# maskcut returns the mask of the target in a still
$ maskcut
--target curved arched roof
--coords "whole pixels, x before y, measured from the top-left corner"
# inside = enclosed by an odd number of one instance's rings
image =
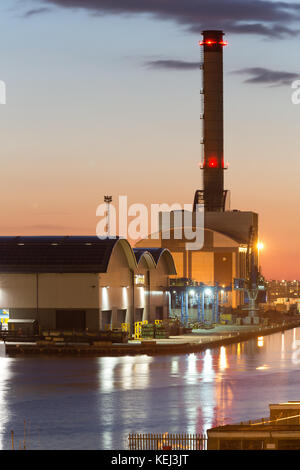
[[[11,272],[28,273],[44,272],[51,273],[63,272],[68,273],[82,273],[93,272],[97,273],[106,272],[111,255],[115,246],[119,244],[123,249],[128,262],[129,267],[133,270],[137,266],[133,252],[129,243],[126,239],[114,238],[107,238],[102,240],[95,236],[19,236],[17,237],[0,237],[0,272],[5,273]]]
[[[136,260],[138,267],[142,261],[145,261],[146,264],[149,270],[150,269],[156,268],[156,263],[152,255],[148,249],[140,248],[133,248],[133,250]]]
[[[148,266],[151,270],[150,263],[151,263],[150,259],[154,260],[153,261],[153,268],[157,267],[158,263],[159,263],[160,259],[165,257],[169,270],[170,275],[176,274],[176,270],[174,261],[170,251],[165,248],[150,248],[147,247],[143,248],[133,248],[136,259],[138,265],[142,259],[145,259]]]
[[[174,260],[172,255],[168,248],[163,248],[161,252],[158,256],[156,263],[158,265],[160,261],[161,260],[165,259],[169,269],[169,274],[172,275],[176,275],[177,273]]]
[[[128,241],[123,238],[112,238],[100,239],[96,236],[13,236],[9,237],[0,237],[0,273],[103,273],[107,271],[108,265],[115,246],[120,246],[123,250],[127,260],[129,269],[135,270],[140,262],[143,258],[147,264],[149,269],[156,268],[161,258],[165,258],[167,264],[169,269],[169,274],[176,274],[175,266],[172,255],[168,249],[162,248],[132,248]]]

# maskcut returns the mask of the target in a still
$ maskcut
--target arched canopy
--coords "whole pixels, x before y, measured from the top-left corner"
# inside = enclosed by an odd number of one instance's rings
[[[159,263],[163,260],[166,262],[168,269],[168,274],[171,275],[176,275],[177,273],[173,257],[171,253],[168,249],[164,248],[163,248],[157,259],[156,263],[157,267]]]
[[[176,270],[174,261],[170,251],[165,248],[134,248],[133,250],[136,257],[138,263],[144,258],[148,264],[149,268],[153,267],[156,268],[161,259],[165,260],[168,267],[168,274],[172,275],[176,274]]]
[[[134,248],[133,250],[136,260],[138,267],[140,267],[143,262],[145,262],[148,269],[154,269],[156,268],[156,264],[154,259],[152,255],[147,249],[141,248]]]
[[[122,238],[119,238],[114,246],[118,246],[117,245],[121,246],[123,250],[128,263],[128,267],[133,270],[137,268],[137,263],[135,255],[131,246],[127,240]]]

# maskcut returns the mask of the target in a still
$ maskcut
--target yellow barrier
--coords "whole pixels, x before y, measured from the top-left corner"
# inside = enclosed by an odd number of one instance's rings
[[[141,335],[141,331],[143,322],[135,322],[135,331],[134,335],[135,339],[140,339]]]
[[[220,316],[220,320],[223,321],[227,321],[231,322],[232,320],[232,314],[221,314]]]
[[[143,321],[135,322],[135,327],[134,338],[136,339],[140,339],[141,337],[142,329],[142,325],[147,325],[148,323],[148,321],[146,320]]]
[[[127,323],[123,323],[121,324],[122,332],[129,332],[129,326],[131,326]]]

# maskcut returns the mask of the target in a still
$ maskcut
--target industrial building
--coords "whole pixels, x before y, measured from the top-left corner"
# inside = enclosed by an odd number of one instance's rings
[[[182,322],[194,321],[214,323],[218,321],[221,306],[224,310],[243,306],[249,310],[251,317],[255,315],[258,292],[258,216],[255,212],[230,210],[230,192],[224,189],[224,172],[223,113],[223,49],[226,44],[223,31],[203,31],[203,39],[199,44],[201,48],[201,69],[203,73],[203,86],[201,90],[201,111],[203,155],[200,167],[203,175],[203,188],[195,191],[192,215],[193,230],[203,231],[203,247],[187,251],[186,244],[189,240],[175,236],[175,225],[171,223],[169,237],[165,237],[160,213],[158,238],[150,236],[145,240],[140,240],[134,248],[124,239],[89,237],[0,237],[0,306],[3,316],[11,318],[35,319],[44,328],[97,330],[118,327],[125,323],[133,329],[134,322],[146,320],[164,319],[170,316],[180,317]],[[204,208],[204,224],[200,227],[196,226],[197,212]],[[106,196],[105,202],[109,205],[112,197]]]
[[[208,438],[207,449],[210,450],[300,450],[300,402],[287,402],[287,403],[269,404],[270,416],[256,420],[212,428],[207,431]]]
[[[202,143],[202,160],[200,166],[203,176],[202,188],[195,191],[192,218],[194,230],[204,230],[204,244],[200,250],[186,250],[188,240],[176,233],[176,211],[171,212],[169,236],[165,236],[162,220],[166,215],[161,212],[159,222],[159,236],[157,240],[150,235],[147,240],[138,241],[137,247],[152,246],[169,249],[173,256],[178,277],[184,279],[181,287],[186,287],[185,292],[174,292],[175,296],[181,295],[181,317],[190,318],[188,297],[191,286],[200,284],[199,294],[203,297],[197,302],[198,318],[203,317],[200,311],[200,303],[205,304],[205,293],[208,287],[212,287],[219,294],[212,297],[212,310],[218,310],[220,304],[226,307],[234,307],[242,306],[250,311],[251,316],[255,315],[258,292],[259,265],[258,238],[258,214],[251,211],[230,210],[230,192],[224,189],[224,173],[227,168],[224,162],[223,66],[223,48],[227,45],[222,31],[209,30],[202,33],[200,67],[202,71],[201,103]],[[204,209],[204,227],[198,227],[196,223],[197,211]],[[211,321],[217,321],[216,314],[211,314]]]
[[[109,239],[101,240],[97,237],[88,236],[84,237],[72,236],[67,237],[51,236],[46,237],[0,237],[0,307],[6,319],[36,319],[42,329],[83,329],[96,330],[117,327],[126,322],[132,328],[135,321],[161,319],[167,318],[169,307],[169,276],[176,274],[174,263],[170,252],[166,249],[145,249],[133,250],[126,239]]]
[[[271,280],[266,282],[267,294],[268,302],[272,303],[279,299],[300,299],[300,281],[298,280],[289,281],[283,280]]]

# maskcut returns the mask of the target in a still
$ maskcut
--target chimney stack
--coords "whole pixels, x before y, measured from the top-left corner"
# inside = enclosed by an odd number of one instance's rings
[[[228,44],[223,40],[224,32],[216,30],[202,31],[203,39],[199,44],[203,49],[203,88],[202,92],[204,97],[203,103],[204,107],[202,118],[203,118],[203,138],[204,152],[203,161],[201,167],[203,171],[203,190],[196,192],[195,199],[195,203],[202,201],[204,203],[205,211],[219,212],[225,210],[225,201],[227,192],[224,189],[224,153],[223,130],[223,47]]]

